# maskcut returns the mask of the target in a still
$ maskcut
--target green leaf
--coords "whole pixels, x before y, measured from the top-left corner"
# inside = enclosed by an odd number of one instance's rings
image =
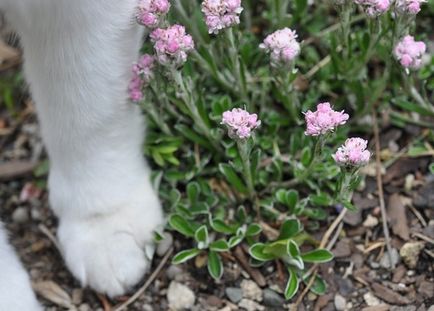
[[[187,195],[190,202],[190,203],[194,203],[197,202],[199,195],[200,191],[200,187],[198,183],[194,181],[187,184]]]
[[[216,231],[220,233],[229,234],[233,234],[237,230],[228,225],[222,220],[220,219],[210,219],[210,223],[212,228]]]
[[[301,256],[303,260],[303,261],[313,263],[321,263],[328,262],[332,260],[334,256],[331,252],[325,249],[318,249],[302,254]]]
[[[292,190],[287,191],[286,195],[287,205],[290,209],[291,210],[293,210],[296,206],[298,202],[299,198],[298,192],[296,190],[290,189]]]
[[[271,254],[268,254],[264,253],[264,248],[265,250],[266,245],[262,243],[256,243],[250,247],[249,252],[250,256],[257,260],[262,261],[267,261],[275,259],[275,256]]]
[[[301,257],[299,256],[295,256],[297,257],[291,257],[286,259],[287,263],[290,265],[295,266],[297,269],[302,270],[304,269],[304,263]]]
[[[289,274],[289,278],[285,289],[285,298],[288,300],[292,298],[293,298],[297,291],[299,286],[299,281],[295,271],[291,268],[288,269]]]
[[[324,295],[327,290],[327,285],[326,283],[320,276],[316,275],[315,279],[310,289],[312,292],[318,295]],[[310,281],[311,277],[303,277],[303,280],[307,285]]]
[[[264,254],[274,255],[273,256],[273,257],[278,258],[283,258],[287,257],[287,245],[288,241],[286,240],[278,240],[267,244],[266,245],[263,250]]]
[[[434,174],[434,163],[431,163],[429,166],[430,173],[433,174]]]
[[[275,196],[277,201],[282,204],[285,205],[287,205],[287,194],[286,190],[282,189],[280,189],[276,192]]]
[[[310,164],[312,156],[312,152],[310,147],[305,147],[302,152],[301,159],[301,163],[302,163],[304,167],[306,167]]]
[[[278,238],[279,240],[282,239],[288,239],[293,237],[301,231],[301,225],[298,219],[287,219],[282,225],[280,229],[280,234]]]
[[[197,241],[199,250],[207,247],[209,242],[208,237],[208,230],[206,226],[204,225],[202,225],[196,230],[194,236],[196,241]]]
[[[242,242],[242,241],[244,237],[239,235],[235,235],[237,236],[232,236],[229,240],[229,247],[232,248]]]
[[[249,225],[245,234],[246,236],[251,237],[259,234],[262,230],[261,226],[255,223]]]
[[[253,151],[251,155],[251,172],[254,183],[255,183],[258,170],[260,162],[261,156],[261,150],[259,149],[257,149]]]
[[[287,247],[287,253],[292,257],[296,257],[300,255],[300,251],[298,245],[292,240],[288,240]]]
[[[310,195],[309,198],[312,203],[319,206],[329,206],[331,205],[333,201],[331,197],[327,194],[325,193],[321,193],[317,195]]]
[[[195,236],[195,232],[191,223],[181,216],[177,214],[174,214],[170,216],[169,221],[170,226],[175,230],[184,235],[188,237],[193,237]]]
[[[208,204],[204,202],[199,202],[190,207],[189,211],[194,215],[208,215],[210,209]]]
[[[211,250],[208,254],[208,269],[209,273],[214,279],[219,280],[221,277],[223,273],[223,265],[220,257],[216,252],[212,251]]]
[[[244,183],[239,177],[231,166],[228,164],[220,163],[219,168],[220,172],[224,175],[226,179],[238,192],[246,194],[248,192],[246,187]]]
[[[344,200],[340,202],[344,207],[345,208],[349,210],[350,211],[357,211],[357,207],[354,206],[351,202],[347,200]]]
[[[193,249],[184,250],[178,253],[173,257],[172,262],[174,264],[180,264],[185,262],[197,256],[201,251],[195,248]]]
[[[210,250],[218,252],[222,252],[227,251],[229,250],[229,246],[227,241],[223,239],[222,239],[215,241],[211,243],[210,242],[209,248]]]

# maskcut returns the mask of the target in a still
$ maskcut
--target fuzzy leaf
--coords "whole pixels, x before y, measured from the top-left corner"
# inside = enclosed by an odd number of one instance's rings
[[[181,216],[177,214],[175,214],[170,216],[169,221],[170,226],[175,230],[188,237],[193,237],[195,236],[195,232],[191,223]]]
[[[289,278],[285,289],[285,298],[288,300],[292,298],[296,293],[298,289],[299,285],[299,281],[295,271],[291,268],[288,269],[289,274]]]
[[[173,257],[172,262],[174,264],[180,264],[185,262],[197,256],[201,251],[195,248],[194,249],[190,249],[184,250],[178,253]]]
[[[302,254],[301,256],[303,260],[303,261],[313,263],[321,263],[328,262],[332,260],[334,256],[331,252],[325,249],[318,249]]]
[[[213,278],[217,280],[220,279],[223,273],[223,265],[220,257],[216,252],[212,251],[211,250],[208,254],[208,269],[209,273]]]

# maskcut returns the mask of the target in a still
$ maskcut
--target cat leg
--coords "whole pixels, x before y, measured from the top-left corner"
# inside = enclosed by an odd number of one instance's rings
[[[58,237],[66,263],[72,273],[84,286],[88,285],[100,292],[113,296],[124,294],[141,279],[150,264],[144,250],[153,246],[153,230],[163,222],[161,206],[150,182],[150,172],[141,153],[144,134],[143,118],[138,107],[128,102],[127,86],[131,76],[131,65],[137,58],[142,35],[141,29],[133,20],[137,0],[21,0],[25,2],[9,18],[19,32],[24,51],[26,77],[35,102],[43,139],[50,159],[49,194],[51,207],[59,219]]]
[[[27,274],[11,246],[8,243],[6,233],[1,223],[0,224],[0,311],[20,311],[24,310],[33,311],[37,311],[42,310],[37,301],[31,287],[29,278]]]

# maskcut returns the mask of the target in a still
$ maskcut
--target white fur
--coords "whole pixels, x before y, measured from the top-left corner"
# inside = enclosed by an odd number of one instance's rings
[[[29,278],[11,247],[7,241],[6,233],[1,223],[0,224],[0,311],[37,311],[41,310],[31,289]]]
[[[153,230],[162,223],[162,214],[159,201],[150,184],[148,169],[142,155],[142,144],[144,132],[143,122],[139,109],[127,101],[127,87],[130,77],[131,64],[137,59],[142,33],[133,20],[137,0],[0,0],[0,9],[4,10],[7,19],[19,33],[24,50],[25,74],[35,101],[43,138],[50,158],[49,190],[51,207],[59,219],[58,236],[66,263],[73,274],[84,286],[89,285],[98,291],[113,296],[122,294],[139,281],[149,264],[144,253],[145,246],[152,244]]]

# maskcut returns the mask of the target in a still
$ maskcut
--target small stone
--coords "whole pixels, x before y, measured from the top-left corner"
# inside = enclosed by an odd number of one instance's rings
[[[207,297],[206,301],[207,305],[219,308],[222,307],[223,303],[222,299],[214,295],[211,295]]]
[[[83,304],[82,304],[78,307],[78,311],[91,311],[91,310],[90,306],[86,303]]]
[[[176,310],[191,309],[195,302],[195,294],[191,289],[184,285],[175,281],[172,281],[169,286],[168,290],[167,295],[168,302],[171,309]]]
[[[385,304],[381,304],[373,307],[366,307],[361,310],[363,311],[389,311],[389,305]]]
[[[77,289],[73,289],[71,295],[71,300],[74,305],[79,305],[83,300],[83,289],[79,288],[75,288]]]
[[[368,292],[364,294],[363,297],[366,304],[371,307],[379,305],[381,303],[379,299],[372,294],[371,292]]]
[[[387,269],[391,268],[391,266],[392,266],[390,262],[389,253],[386,251],[383,255],[380,261],[380,266]],[[399,255],[398,251],[394,248],[391,249],[391,254],[393,266],[396,266],[399,262]]]
[[[403,307],[397,306],[392,306],[390,309],[390,311],[416,311],[417,307],[415,306],[401,306]]]
[[[273,290],[266,288],[263,292],[263,303],[265,306],[274,307],[282,307],[285,302],[284,298]]]
[[[243,297],[243,293],[241,289],[240,288],[228,287],[225,290],[226,295],[229,299],[231,301],[234,303],[238,303],[242,298]]]
[[[421,282],[418,292],[422,294],[426,299],[431,298],[433,297],[434,293],[434,283],[430,282],[424,280],[424,281]]]
[[[249,299],[257,301],[262,301],[262,291],[261,289],[254,281],[250,280],[243,280],[241,283],[241,287],[243,295],[243,297]]]
[[[429,311],[434,311],[434,305],[431,305],[428,310]]]
[[[163,237],[165,238],[158,243],[156,251],[157,255],[161,257],[165,255],[172,245],[173,243],[173,238],[172,234],[168,233],[169,232],[164,232]]]
[[[27,223],[29,220],[29,214],[27,208],[23,207],[17,207],[12,214],[12,219],[14,223],[21,224]]]
[[[345,310],[346,308],[346,299],[342,296],[338,294],[336,294],[334,299],[334,303],[336,310],[341,311]]]
[[[247,310],[248,311],[261,311],[266,309],[261,305],[254,301],[249,299],[243,298],[238,305],[239,305],[240,308],[243,308]]]
[[[309,301],[314,301],[316,300],[318,296],[315,294],[311,292],[310,291],[307,295],[308,302]]]
[[[149,304],[145,304],[143,305],[141,310],[146,311],[152,311],[154,310],[152,306]]]
[[[400,251],[400,255],[403,260],[403,261],[408,267],[412,269],[416,268],[419,257],[420,252],[421,252],[425,245],[423,242],[407,242],[401,247]]]
[[[171,265],[166,271],[166,275],[169,280],[175,280],[177,276],[182,274],[185,272],[177,265]]]
[[[379,222],[377,218],[369,214],[368,215],[366,219],[363,223],[364,228],[365,227],[372,228],[378,225]]]

